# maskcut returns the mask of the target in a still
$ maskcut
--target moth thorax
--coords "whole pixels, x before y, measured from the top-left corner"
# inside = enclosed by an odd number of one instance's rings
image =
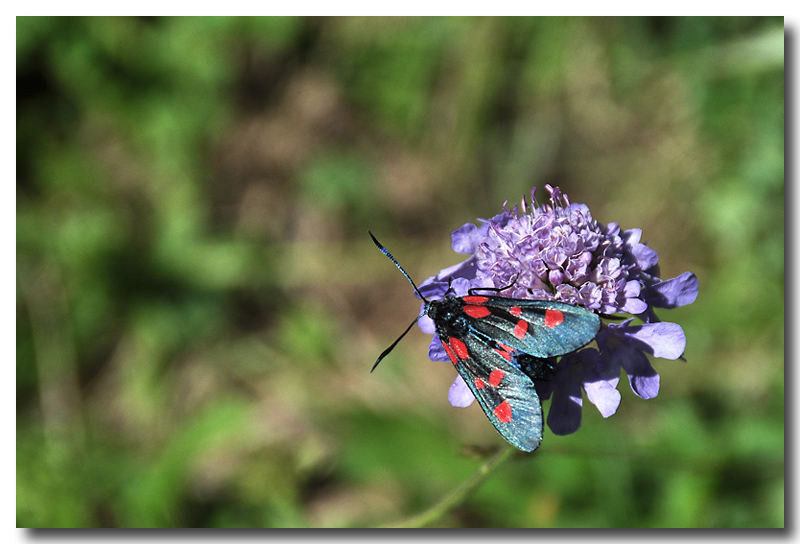
[[[455,298],[448,297],[442,300],[437,300],[429,302],[425,312],[434,322],[437,328],[447,336],[462,336],[466,334],[469,328],[468,322],[463,313],[463,304]]]

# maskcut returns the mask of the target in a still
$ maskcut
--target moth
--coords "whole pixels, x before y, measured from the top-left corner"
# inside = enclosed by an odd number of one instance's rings
[[[370,232],[371,238],[380,251],[390,259],[411,284],[423,303],[422,311],[402,334],[376,360],[373,371],[421,317],[428,316],[434,322],[436,331],[444,349],[459,374],[470,389],[487,417],[504,439],[520,450],[531,452],[539,447],[543,434],[542,406],[534,385],[534,380],[550,380],[556,370],[552,358],[575,351],[594,340],[600,328],[600,317],[586,309],[561,302],[510,298],[478,293],[482,291],[500,292],[504,289],[471,289],[466,297],[446,296],[439,300],[426,300],[406,271]]]

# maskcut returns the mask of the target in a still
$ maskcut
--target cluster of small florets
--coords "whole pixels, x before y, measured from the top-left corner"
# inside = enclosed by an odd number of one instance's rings
[[[671,308],[692,303],[697,295],[698,284],[696,276],[689,272],[663,282],[658,276],[658,254],[641,241],[641,229],[622,230],[615,222],[605,226],[594,220],[585,204],[573,204],[558,188],[546,186],[550,196],[548,204],[535,205],[535,189],[530,193],[533,204],[529,207],[525,200],[510,210],[503,206],[503,212],[477,226],[469,222],[452,233],[452,247],[457,252],[470,255],[468,259],[424,281],[419,290],[429,300],[446,296],[464,296],[473,288],[503,289],[500,296],[538,300],[556,300],[583,307],[603,316],[625,313],[640,319],[641,323],[633,325],[633,318],[604,325],[596,339],[598,348],[588,347],[561,358],[553,380],[535,383],[541,399],[553,398],[546,423],[555,434],[569,434],[580,428],[582,389],[604,417],[615,414],[621,397],[616,388],[622,368],[626,371],[632,390],[642,398],[656,397],[659,389],[659,378],[645,354],[668,359],[680,359],[685,347],[685,336],[679,324],[659,322],[653,308]],[[437,361],[449,361],[429,317],[419,319],[420,329],[434,335],[429,350],[430,359]],[[449,391],[450,402],[457,407],[472,403],[472,394],[459,376]]]

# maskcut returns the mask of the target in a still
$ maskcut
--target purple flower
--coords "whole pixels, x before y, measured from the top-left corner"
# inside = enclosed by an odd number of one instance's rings
[[[604,417],[614,415],[620,402],[620,395],[616,388],[623,369],[635,394],[647,400],[658,395],[660,379],[646,355],[675,360],[681,357],[685,348],[685,335],[678,324],[660,322],[653,308],[672,308],[692,303],[697,296],[698,280],[694,273],[686,272],[675,278],[662,281],[658,276],[658,254],[641,241],[641,229],[622,230],[615,222],[605,226],[593,219],[587,207],[582,204],[572,204],[560,190],[546,185],[551,202],[541,205],[534,203],[535,187],[531,192],[532,207],[524,199],[510,211],[503,205],[504,211],[478,226],[468,223],[452,233],[452,247],[457,252],[470,255],[466,260],[425,280],[418,289],[429,300],[465,295],[473,288],[506,288],[500,295],[512,298],[561,301],[586,308],[602,316],[624,313],[640,319],[641,323],[632,324],[633,318],[617,323],[604,324],[596,337],[597,348],[588,347],[561,357],[552,380],[535,382],[542,400],[553,397],[546,422],[554,434],[570,434],[580,427],[583,390]],[[429,357],[435,361],[449,361],[430,317],[419,318],[419,328],[434,336],[429,347]],[[459,375],[448,394],[452,406],[468,406],[475,399]]]

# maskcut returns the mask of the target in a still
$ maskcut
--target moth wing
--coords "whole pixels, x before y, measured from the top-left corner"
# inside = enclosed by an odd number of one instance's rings
[[[471,307],[482,306],[488,309],[488,313],[477,318],[470,318],[470,326],[486,337],[499,341],[534,357],[543,358],[563,355],[575,351],[593,340],[600,329],[600,320],[597,315],[586,309],[561,302],[512,299],[501,297],[467,297],[464,306],[467,316]],[[474,304],[467,301],[485,298],[485,302]],[[477,312],[472,312],[476,315],[482,315]]]
[[[519,449],[528,452],[534,451],[541,443],[543,432],[543,417],[541,404],[532,380],[518,368],[511,363],[512,353],[502,349],[492,340],[480,334],[469,333],[463,339],[443,336],[440,331],[440,336],[447,352],[461,376],[474,395],[485,414],[499,433],[510,443]]]

